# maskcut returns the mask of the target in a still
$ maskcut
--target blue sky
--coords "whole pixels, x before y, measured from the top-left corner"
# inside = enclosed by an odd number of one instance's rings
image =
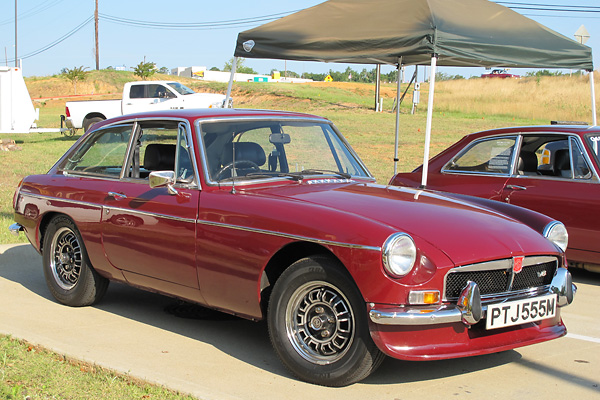
[[[199,29],[154,29],[120,24],[101,17],[99,30],[100,68],[124,66],[129,70],[143,60],[155,62],[157,67],[202,66],[223,68],[225,62],[231,59],[238,33],[266,22],[254,22],[221,28]],[[99,13],[109,16],[134,20],[182,24],[251,19],[294,11],[320,4],[323,0],[188,1],[182,0],[173,3],[163,0],[99,0]],[[32,54],[48,46],[68,34],[94,14],[94,0],[17,0],[18,20],[18,57]],[[91,69],[95,69],[94,46],[94,25],[92,20],[71,36],[47,50],[22,60],[24,76],[42,76],[55,74],[65,67],[71,68],[82,65]],[[600,64],[600,12],[577,13],[534,10],[515,10],[570,38],[583,23],[592,37],[587,43],[593,50],[596,70]],[[5,66],[6,54],[10,65],[15,53],[14,0],[0,0],[0,64]],[[287,61],[287,69],[297,72],[326,72],[330,69],[343,71],[348,65]],[[600,7],[599,0],[514,0],[513,3],[571,5]],[[273,69],[284,70],[284,60],[258,60],[246,59],[245,64],[261,73],[268,73]],[[466,76],[479,75],[486,71],[482,68],[442,68],[441,72]],[[373,66],[352,65],[355,70]],[[513,73],[524,73],[524,70],[512,69]],[[383,67],[384,72],[392,71],[392,67]]]

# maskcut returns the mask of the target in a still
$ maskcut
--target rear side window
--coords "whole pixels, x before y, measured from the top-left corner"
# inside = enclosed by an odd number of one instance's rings
[[[444,170],[448,171],[457,172],[496,174],[510,174],[516,141],[516,137],[504,137],[481,140],[473,143],[460,153],[449,163],[445,166]]]
[[[111,127],[106,129],[102,129],[91,134],[71,156],[67,160],[62,169],[73,172],[119,178],[121,174],[122,168],[130,139],[132,130],[131,124],[125,126]]]
[[[144,94],[145,89],[145,85],[132,85],[130,88],[130,93],[129,97],[132,98],[144,98],[145,96],[145,92]]]

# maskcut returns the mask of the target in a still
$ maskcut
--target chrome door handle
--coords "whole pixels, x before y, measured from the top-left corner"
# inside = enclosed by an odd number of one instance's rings
[[[507,185],[506,188],[512,190],[527,190],[527,188],[523,186],[515,185]]]
[[[112,197],[116,200],[122,200],[127,198],[128,197],[124,194],[116,192],[109,191],[108,194],[108,196]]]

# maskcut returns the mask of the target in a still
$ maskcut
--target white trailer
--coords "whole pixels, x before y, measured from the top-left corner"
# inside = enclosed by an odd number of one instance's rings
[[[0,133],[29,133],[35,126],[34,122],[37,118],[37,114],[34,108],[28,91],[24,81],[21,68],[8,67],[0,66]]]

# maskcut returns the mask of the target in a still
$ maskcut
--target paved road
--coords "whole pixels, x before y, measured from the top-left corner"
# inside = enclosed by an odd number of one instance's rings
[[[320,398],[352,400],[365,398],[382,400],[433,399],[510,399],[573,398],[579,400],[600,398],[600,276],[575,270],[574,279],[579,288],[575,302],[564,310],[563,317],[569,329],[567,337],[549,342],[492,355],[454,360],[423,362],[409,362],[387,359],[377,372],[359,384],[337,389],[314,386],[293,379],[281,365],[271,349],[265,324],[212,314],[194,319],[180,318],[164,310],[175,304],[172,299],[112,283],[102,303],[94,307],[72,308],[60,305],[52,299],[45,285],[40,258],[30,245],[0,246],[0,332],[38,344],[70,357],[94,363],[206,399],[224,400],[233,399],[303,399]]]

